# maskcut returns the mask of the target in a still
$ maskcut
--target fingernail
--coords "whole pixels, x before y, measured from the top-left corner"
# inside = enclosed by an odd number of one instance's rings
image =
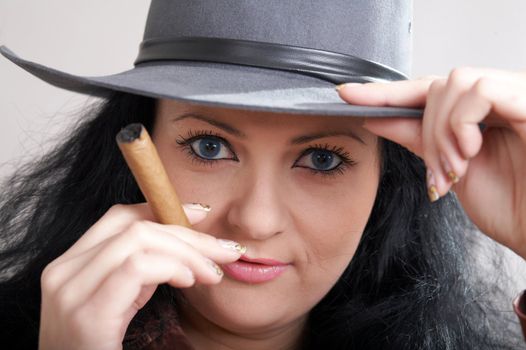
[[[341,91],[343,88],[351,86],[364,85],[360,83],[343,83],[338,85],[334,88],[338,91]]]
[[[182,205],[186,208],[194,210],[198,210],[208,212],[212,209],[211,208],[209,205],[198,203],[190,203],[188,204],[187,204]]]
[[[235,251],[236,252],[241,254],[245,254],[247,250],[247,247],[242,245],[239,243],[234,241],[221,239],[218,239],[219,244],[224,248]]]
[[[457,184],[460,180],[458,176],[453,171],[449,171],[448,173],[447,171],[447,174],[453,184]]]
[[[440,197],[435,184],[434,181],[434,177],[432,172],[428,169],[427,170],[427,180],[428,196],[430,201],[433,202],[437,201]]]
[[[222,276],[223,274],[223,272],[221,268],[213,261],[209,259],[206,260],[208,264],[214,271],[217,275]]]
[[[448,162],[445,158],[441,157],[442,164],[447,175],[450,181],[454,184],[458,183],[460,180],[458,176],[456,174],[452,169]]]

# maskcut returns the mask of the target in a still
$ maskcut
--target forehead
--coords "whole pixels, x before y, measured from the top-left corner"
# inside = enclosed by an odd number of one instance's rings
[[[261,128],[276,129],[291,128],[296,130],[301,129],[322,129],[343,127],[360,129],[363,122],[363,118],[357,117],[342,117],[290,114],[275,112],[235,109],[198,105],[167,99],[157,99],[156,118],[156,123],[170,123],[176,120],[182,120],[181,116],[186,116],[193,115],[215,120],[227,122],[241,128],[250,128],[254,127]]]

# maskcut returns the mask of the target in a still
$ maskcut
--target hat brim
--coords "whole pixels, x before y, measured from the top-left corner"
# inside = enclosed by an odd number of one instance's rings
[[[306,75],[276,70],[227,64],[186,61],[162,61],[147,63],[117,74],[105,76],[77,76],[35,63],[21,58],[5,46],[0,46],[0,53],[8,59],[33,75],[54,86],[79,93],[105,97],[112,91],[119,91],[157,98],[167,98],[190,103],[231,108],[299,114],[337,116],[378,117],[421,117],[423,113],[422,109],[392,107],[379,107],[352,105],[345,102],[337,95],[334,84]]]

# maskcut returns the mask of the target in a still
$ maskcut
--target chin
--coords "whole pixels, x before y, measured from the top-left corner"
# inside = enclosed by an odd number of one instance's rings
[[[305,306],[306,299],[296,297],[290,291],[299,289],[283,289],[268,283],[253,285],[241,283],[226,279],[218,285],[201,285],[182,290],[184,296],[195,311],[211,322],[234,333],[254,334],[270,331],[301,317],[308,312],[309,308]],[[303,305],[298,304],[300,301]]]

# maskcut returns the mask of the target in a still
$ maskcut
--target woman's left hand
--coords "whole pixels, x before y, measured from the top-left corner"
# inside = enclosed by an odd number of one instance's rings
[[[508,247],[526,259],[526,72],[515,72],[490,69],[460,68],[452,71],[447,78],[432,77],[413,80],[387,83],[347,84],[338,87],[339,95],[348,103],[365,105],[416,107],[425,108],[423,119],[401,118],[368,118],[363,126],[370,131],[402,145],[423,159],[428,169],[427,183],[430,198],[433,202],[452,189],[457,195],[469,217],[480,230],[493,239]],[[483,123],[485,127],[482,132],[478,123]]]

